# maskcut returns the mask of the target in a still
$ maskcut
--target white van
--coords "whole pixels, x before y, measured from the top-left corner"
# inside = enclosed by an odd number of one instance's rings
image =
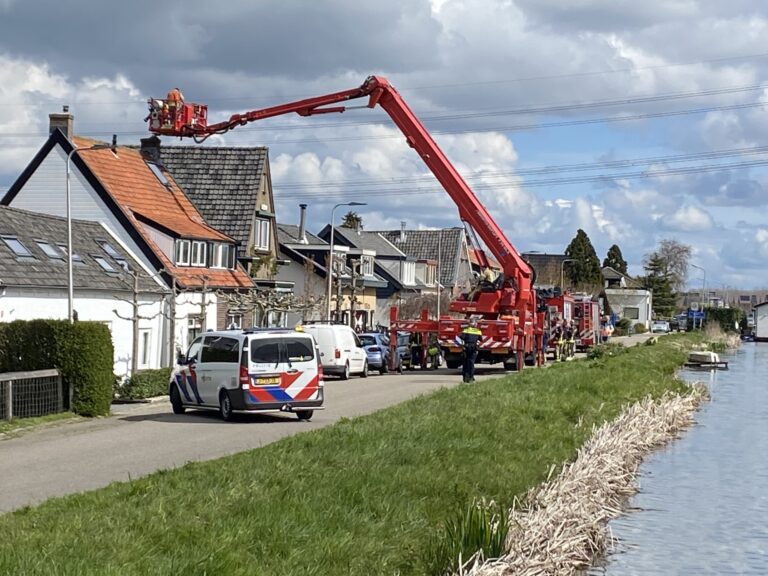
[[[368,368],[367,355],[357,335],[351,327],[342,324],[310,323],[302,327],[305,332],[313,335],[320,351],[320,357],[324,373],[337,375],[344,379],[348,379],[351,374],[358,374],[364,377],[368,377]]]
[[[285,329],[209,331],[199,336],[191,343],[185,356],[180,357],[169,382],[169,394],[174,413],[181,414],[188,408],[217,409],[224,420],[230,420],[234,412],[267,411],[275,410],[293,412],[302,420],[310,420],[315,409],[322,409],[324,394],[323,370],[315,341],[311,334]]]

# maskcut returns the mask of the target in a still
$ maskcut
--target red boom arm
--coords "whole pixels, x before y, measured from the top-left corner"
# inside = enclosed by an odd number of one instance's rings
[[[514,279],[514,288],[517,293],[514,306],[523,318],[535,314],[535,297],[532,291],[532,270],[515,249],[463,179],[394,87],[384,77],[370,76],[360,87],[331,94],[231,116],[227,121],[207,125],[207,106],[186,103],[178,99],[150,100],[149,128],[152,133],[183,137],[192,137],[201,142],[207,137],[254,121],[290,113],[306,116],[327,113],[342,113],[347,107],[331,105],[359,98],[369,97],[367,107],[373,108],[378,104],[386,111],[405,136],[408,144],[415,149],[458,207],[461,219],[469,223],[500,263],[506,279]]]

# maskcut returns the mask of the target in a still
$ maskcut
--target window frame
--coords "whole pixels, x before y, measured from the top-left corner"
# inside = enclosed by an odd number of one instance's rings
[[[175,265],[180,266],[189,266],[191,259],[191,241],[187,239],[180,239],[182,238],[176,240],[175,261]],[[187,257],[183,258],[185,251]]]
[[[17,236],[7,235],[2,235],[0,238],[17,258],[36,259],[32,252]],[[23,249],[23,252],[19,251],[16,246],[17,245]]]
[[[117,274],[119,273],[109,262],[104,256],[98,255],[90,255],[99,266],[102,270],[104,272],[108,274]]]
[[[254,235],[253,242],[255,250],[268,252],[271,248],[271,223],[270,219],[259,217],[254,217]]]
[[[137,365],[142,368],[149,368],[151,361],[150,355],[152,328],[144,328],[139,330],[139,357],[137,360]]]
[[[190,267],[207,267],[207,262],[206,258],[207,254],[207,245],[206,241],[194,240],[191,242],[189,264]]]

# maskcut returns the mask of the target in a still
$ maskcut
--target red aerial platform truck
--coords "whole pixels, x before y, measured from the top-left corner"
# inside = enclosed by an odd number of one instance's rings
[[[455,342],[470,316],[477,316],[483,336],[476,361],[492,363],[503,362],[507,368],[521,369],[525,362],[541,364],[545,360],[542,344],[546,307],[540,307],[533,287],[534,273],[528,264],[520,255],[394,87],[383,77],[370,75],[360,87],[235,115],[224,121],[209,125],[207,106],[185,102],[178,89],[173,89],[165,100],[150,99],[149,130],[154,134],[192,138],[199,143],[214,134],[220,134],[247,123],[294,112],[302,116],[344,112],[348,107],[338,104],[360,98],[368,98],[367,107],[374,108],[377,104],[385,110],[404,135],[409,146],[417,152],[458,207],[460,219],[479,236],[501,266],[501,272],[493,282],[480,283],[464,296],[452,301],[449,311],[463,315],[465,319],[447,316],[431,320],[425,312],[416,320],[399,319],[395,308],[391,311],[390,324],[392,350],[390,361],[395,369],[397,333],[405,331],[418,334],[424,342],[436,335],[449,367],[459,367],[460,351]],[[480,265],[484,270],[491,267],[483,250],[477,250]]]

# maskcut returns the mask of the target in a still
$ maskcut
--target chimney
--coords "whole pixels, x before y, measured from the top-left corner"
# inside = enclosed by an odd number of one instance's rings
[[[141,139],[141,146],[140,150],[142,155],[146,161],[153,163],[159,166],[162,166],[160,154],[160,148],[161,140],[156,136],[154,135],[150,137]]]
[[[405,231],[406,227],[406,223],[405,221],[401,221],[401,226],[400,233],[398,241],[403,244],[406,240],[406,235]]]
[[[301,244],[308,244],[308,240],[306,236],[306,212],[307,204],[300,204],[300,219],[298,235],[298,242]]]
[[[64,105],[61,113],[53,113],[49,114],[49,134],[51,134],[58,128],[69,140],[74,136],[73,131],[73,126],[74,116],[69,111],[69,105]]]

